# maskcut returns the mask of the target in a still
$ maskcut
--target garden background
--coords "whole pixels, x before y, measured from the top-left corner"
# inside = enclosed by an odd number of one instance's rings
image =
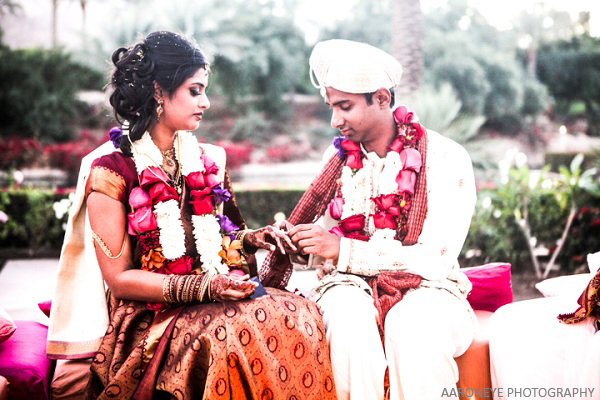
[[[176,30],[194,38],[213,60],[209,95],[212,105],[196,134],[199,139],[225,147],[240,207],[252,228],[289,214],[315,173],[322,153],[336,133],[329,125],[329,111],[309,80],[307,59],[316,40],[339,38],[364,41],[386,49],[401,61],[406,70],[396,100],[415,109],[423,124],[466,146],[477,170],[478,204],[460,260],[462,267],[504,260],[512,263],[514,290],[525,297],[534,296],[532,284],[546,277],[585,271],[585,255],[600,250],[600,37],[600,6],[574,1],[558,10],[550,1],[525,0],[502,21],[484,8],[485,1],[356,0],[352,1],[244,0],[165,1],[149,0],[0,0],[0,245],[0,267],[7,258],[58,256],[81,157],[105,141],[114,121],[107,105],[105,89],[111,51],[157,29]]]

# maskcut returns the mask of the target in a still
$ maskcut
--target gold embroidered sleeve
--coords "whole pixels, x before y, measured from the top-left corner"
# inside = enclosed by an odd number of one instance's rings
[[[87,181],[86,190],[86,196],[90,194],[93,191],[97,191],[106,195],[118,201],[123,202],[126,196],[125,189],[126,186],[124,178],[119,174],[103,166],[94,166]]]

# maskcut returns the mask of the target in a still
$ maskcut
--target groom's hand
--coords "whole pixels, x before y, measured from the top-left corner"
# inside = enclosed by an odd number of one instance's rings
[[[340,245],[340,238],[337,236],[330,233],[320,226],[312,224],[302,224],[296,226],[288,232],[289,235],[292,240],[300,249],[303,254],[314,254],[327,259],[335,259],[339,257]]]

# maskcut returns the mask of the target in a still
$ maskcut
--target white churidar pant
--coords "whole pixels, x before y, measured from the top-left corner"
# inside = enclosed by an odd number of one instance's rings
[[[338,399],[345,400],[384,399],[383,385],[385,370],[389,366],[390,388],[390,399],[420,400],[441,399],[444,388],[450,393],[458,378],[458,369],[454,358],[464,353],[472,341],[474,330],[472,319],[463,303],[447,291],[433,288],[420,288],[410,292],[389,311],[385,323],[385,350],[376,326],[377,314],[372,297],[359,287],[338,285],[328,290],[317,303],[322,307],[327,339],[330,345],[331,358]]]

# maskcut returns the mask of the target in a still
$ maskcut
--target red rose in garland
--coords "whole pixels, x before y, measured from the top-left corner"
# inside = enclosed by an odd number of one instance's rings
[[[153,204],[155,204],[159,202],[171,200],[171,199],[178,200],[179,196],[175,188],[164,182],[160,182],[154,184],[150,186],[148,193],[151,199]]]
[[[205,174],[207,175],[212,174],[217,174],[219,170],[219,168],[214,161],[208,155],[204,154],[203,153],[202,158],[205,170]]]
[[[341,229],[345,232],[361,231],[364,230],[366,217],[363,215],[354,215],[340,221],[340,225]]]
[[[398,176],[396,180],[398,186],[398,190],[400,193],[405,192],[410,193],[412,196],[414,193],[414,189],[416,181],[416,172],[409,170],[402,170]]]
[[[185,177],[185,180],[188,186],[191,190],[197,190],[202,189],[206,187],[205,177],[203,172],[196,171],[191,173]]]
[[[345,151],[347,157],[345,165],[353,169],[361,169],[363,166],[362,159],[364,156],[360,147],[360,145],[351,141],[346,139],[340,144]]]
[[[383,211],[381,211],[371,215],[373,218],[376,229],[396,229],[396,218],[392,215]]]
[[[154,230],[158,228],[157,221],[155,217],[151,206],[146,206],[139,209],[133,212],[128,214],[128,233],[131,235],[138,235],[145,232]]]
[[[192,190],[190,193],[191,198],[190,202],[193,206],[194,214],[199,215],[209,214],[213,212],[214,208],[211,193],[212,188],[208,186],[201,190]]]
[[[141,187],[135,187],[131,192],[129,198],[129,203],[134,210],[142,207],[151,206],[152,204],[150,197]]]
[[[160,167],[150,166],[142,171],[139,178],[140,180],[140,185],[143,190],[148,191],[149,187],[157,183],[162,183],[169,182],[169,178]]]
[[[337,220],[341,218],[343,210],[343,206],[344,200],[340,197],[336,197],[330,202],[329,209],[331,217]]]
[[[422,166],[422,158],[420,154],[416,149],[412,148],[405,148],[400,153],[400,158],[403,165],[403,170],[412,170],[419,173]]]

